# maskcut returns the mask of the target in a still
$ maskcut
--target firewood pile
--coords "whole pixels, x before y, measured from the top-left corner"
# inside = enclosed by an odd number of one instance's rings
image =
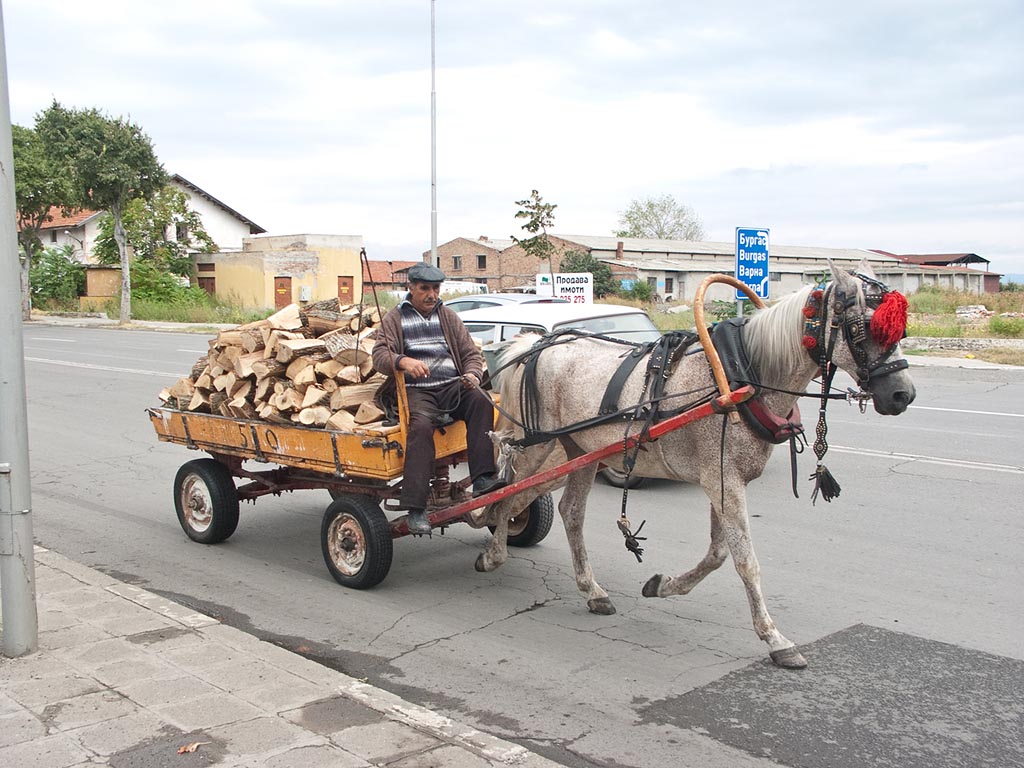
[[[158,395],[167,407],[187,411],[346,431],[359,427],[377,427],[385,415],[373,402],[373,396],[384,377],[372,369],[371,352],[380,316],[377,310],[357,305],[343,305],[335,298],[299,308],[295,303],[262,320],[223,331],[209,341],[210,351],[196,362],[189,377],[182,378]]]

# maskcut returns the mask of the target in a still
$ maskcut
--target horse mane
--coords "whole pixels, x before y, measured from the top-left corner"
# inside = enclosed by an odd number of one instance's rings
[[[758,372],[762,382],[779,384],[806,365],[809,359],[802,343],[804,321],[803,309],[814,286],[808,285],[767,308],[757,311],[745,325],[744,337],[751,363]]]
[[[530,332],[519,335],[513,340],[498,354],[497,363],[500,370],[496,377],[493,377],[493,387],[500,392],[507,374],[513,372],[517,366],[505,366],[523,355],[541,338],[540,334]]]

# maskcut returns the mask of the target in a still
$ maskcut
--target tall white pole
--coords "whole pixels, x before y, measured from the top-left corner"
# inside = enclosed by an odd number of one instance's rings
[[[0,596],[3,618],[3,654],[12,658],[35,652],[38,646],[38,620],[36,608],[26,396],[17,234],[15,228],[16,212],[12,141],[2,6],[0,6],[0,426],[0,576]]]
[[[435,0],[431,0],[431,256],[433,265],[440,267],[439,258],[437,250],[437,185],[436,162],[436,97],[435,74]]]

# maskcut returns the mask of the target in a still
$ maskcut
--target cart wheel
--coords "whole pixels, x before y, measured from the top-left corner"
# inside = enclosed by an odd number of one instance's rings
[[[336,497],[325,512],[321,529],[321,539],[322,551],[327,567],[336,581],[344,586],[356,589],[368,589],[379,583],[386,577],[392,563],[393,545],[389,524],[378,503],[366,496],[354,494],[343,494]]]
[[[537,498],[526,508],[509,520],[507,545],[517,547],[530,547],[542,541],[548,534],[552,525],[554,514],[554,503],[550,493],[545,493]],[[495,530],[493,526],[488,526],[492,534]]]
[[[191,540],[206,544],[214,544],[224,541],[235,532],[239,518],[238,496],[232,475],[223,464],[211,457],[189,461],[180,467],[174,481],[174,499],[177,516],[182,529]]]
[[[607,484],[620,488],[627,488],[631,489],[639,487],[643,483],[646,478],[632,473],[629,477],[627,487],[627,476],[625,473],[610,467],[605,467],[599,473]]]

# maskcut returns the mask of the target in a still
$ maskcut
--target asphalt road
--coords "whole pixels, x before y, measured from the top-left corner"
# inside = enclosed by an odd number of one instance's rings
[[[592,492],[586,529],[595,573],[618,607],[616,616],[591,616],[575,586],[561,524],[538,547],[518,551],[497,573],[477,574],[472,565],[489,534],[460,524],[431,539],[399,538],[386,581],[368,592],[345,590],[330,579],[319,550],[320,518],[330,499],[324,491],[304,491],[243,506],[238,532],[224,544],[207,547],[186,540],[175,518],[170,486],[178,466],[199,454],[157,441],[144,410],[206,350],[206,336],[42,326],[25,329],[35,536],[43,546],[193,607],[426,706],[573,766],[885,766],[1024,765],[1024,609],[1021,536],[1024,489],[1024,371],[913,367],[918,400],[903,417],[881,417],[841,403],[830,406],[828,465],[843,487],[834,503],[810,503],[812,453],[800,457],[800,500],[790,493],[788,454],[779,448],[764,476],[748,489],[753,530],[768,607],[781,630],[801,646],[811,666],[800,673],[773,668],[754,633],[740,581],[728,563],[687,597],[644,599],[639,588],[653,573],[683,573],[704,554],[708,535],[708,501],[693,487],[656,480],[628,495],[631,520],[646,520],[647,552],[641,565],[625,550],[615,525],[621,492],[600,484]],[[805,402],[804,423],[812,429],[815,404]]]

